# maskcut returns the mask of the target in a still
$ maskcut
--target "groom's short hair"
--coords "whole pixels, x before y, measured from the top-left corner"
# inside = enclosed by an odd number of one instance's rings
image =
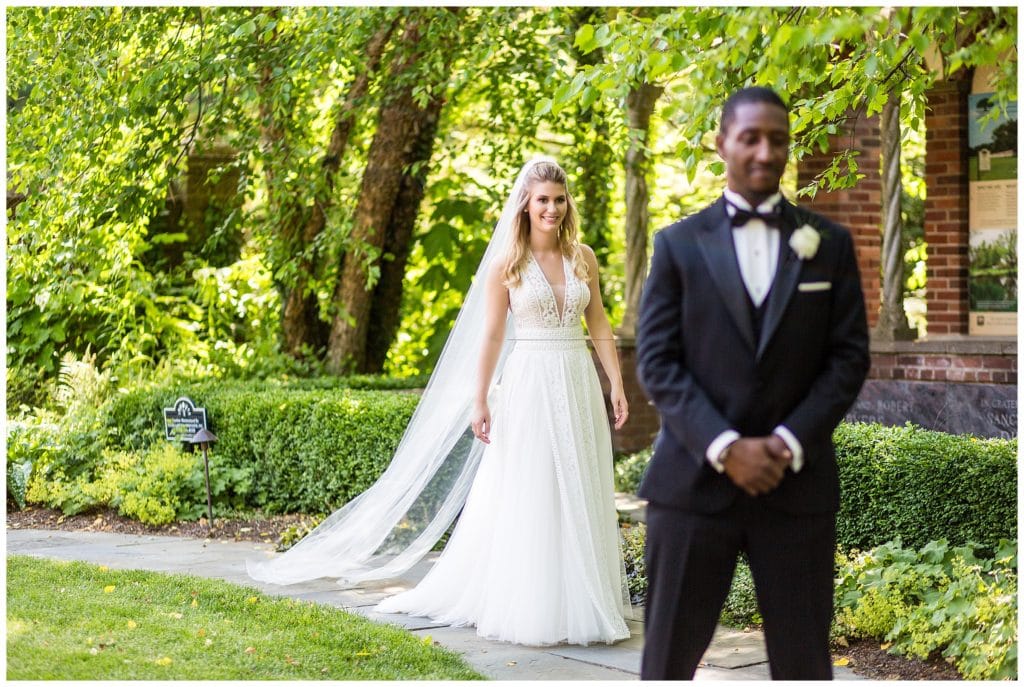
[[[735,118],[736,109],[741,105],[751,103],[766,103],[780,107],[788,114],[788,107],[778,94],[770,88],[758,86],[751,86],[736,91],[724,102],[720,124],[720,133],[724,135]]]

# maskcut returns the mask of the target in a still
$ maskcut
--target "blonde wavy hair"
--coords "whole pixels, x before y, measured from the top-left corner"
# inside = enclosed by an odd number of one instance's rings
[[[535,164],[528,173],[516,210],[516,224],[513,230],[502,275],[504,285],[509,288],[516,286],[520,283],[530,254],[530,218],[526,210],[534,187],[537,183],[548,182],[560,184],[565,188],[567,211],[558,232],[558,242],[561,254],[569,259],[574,273],[582,281],[589,282],[589,269],[583,257],[578,238],[578,214],[576,204],[569,190],[565,171],[556,163],[548,161],[542,161]]]

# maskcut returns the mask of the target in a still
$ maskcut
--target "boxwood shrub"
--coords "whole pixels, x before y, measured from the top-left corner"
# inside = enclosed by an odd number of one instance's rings
[[[967,435],[952,435],[912,426],[891,427],[873,423],[841,423],[834,434],[842,495],[836,530],[841,550],[865,550],[898,538],[908,547],[919,548],[933,540],[946,539],[955,547],[975,543],[990,551],[1002,540],[1017,537],[1017,439],[981,439]],[[635,493],[651,454],[650,449],[616,459],[616,489]]]
[[[100,506],[118,507],[129,494],[108,498],[112,485],[128,484],[126,475],[115,474],[119,465],[143,465],[142,458],[165,447],[162,410],[184,394],[208,411],[209,428],[219,437],[210,455],[215,510],[261,509],[265,512],[304,512],[312,514],[331,512],[370,486],[386,468],[420,397],[413,391],[373,389],[402,389],[410,381],[365,377],[292,382],[232,381],[154,385],[119,393],[74,421],[27,423],[12,435],[17,461],[31,467],[27,500],[73,513]],[[205,490],[200,488],[196,499],[155,504],[149,521],[166,520],[164,511],[196,517],[205,510]],[[166,492],[179,500],[196,490],[182,488],[180,479],[148,486],[147,498]]]
[[[841,548],[864,550],[898,538],[909,548],[921,548],[931,541],[945,539],[955,547],[975,543],[991,552],[1001,539],[1016,539],[1017,532],[1017,439],[982,439],[968,435],[954,435],[922,429],[909,424],[899,427],[860,423],[842,423],[834,434],[840,475],[842,498],[837,523],[837,535]]]
[[[188,396],[200,407],[206,407],[211,431],[220,437],[216,425],[234,424],[237,420],[224,416],[223,409],[217,406],[221,399],[239,395],[256,397],[265,394],[286,394],[306,391],[330,394],[351,390],[374,391],[407,391],[421,388],[426,385],[427,377],[394,378],[370,375],[356,375],[348,377],[332,377],[298,378],[284,381],[272,380],[209,380],[197,383],[177,382],[149,385],[118,393],[109,401],[103,413],[116,446],[123,449],[141,449],[163,438],[163,408],[172,406],[175,400],[182,396]]]
[[[265,383],[208,383],[192,387],[183,385],[130,392],[112,400],[107,417],[116,446],[124,450],[140,450],[163,438],[163,408],[172,406],[176,399],[185,394],[206,410],[210,430],[219,437],[211,452],[211,462],[247,472],[247,483],[238,487],[244,489],[246,505],[269,512],[297,512],[320,513],[332,511],[369,487],[385,469],[419,400],[417,393],[352,389],[336,381],[335,388],[322,388],[310,383],[287,386]]]

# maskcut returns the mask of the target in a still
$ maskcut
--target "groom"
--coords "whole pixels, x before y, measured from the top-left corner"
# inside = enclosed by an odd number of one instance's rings
[[[773,90],[751,86],[735,93],[725,102],[716,145],[727,167],[727,188],[719,201],[657,233],[637,329],[638,377],[660,413],[661,429],[639,495],[648,500],[646,566],[649,583],[641,679],[691,679],[710,641],[733,576],[738,552],[746,552],[754,579],[773,679],[830,679],[832,675],[828,638],[832,611],[835,517],[839,502],[838,476],[831,434],[857,396],[870,364],[864,301],[851,236],[842,226],[787,202],[778,192],[790,144],[787,106]]]

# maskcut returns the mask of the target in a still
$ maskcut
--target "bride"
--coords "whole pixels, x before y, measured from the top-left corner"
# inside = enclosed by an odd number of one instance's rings
[[[431,548],[461,509],[461,515],[440,558],[416,587],[380,602],[375,611],[427,616],[450,625],[475,625],[480,636],[530,645],[610,643],[630,636],[623,616],[630,611],[613,497],[611,438],[600,385],[580,321],[583,316],[609,381],[616,429],[626,421],[628,414],[612,332],[601,302],[597,263],[592,249],[578,243],[576,211],[564,171],[550,158],[535,158],[521,169],[446,347],[388,469],[372,487],[331,516],[292,549],[273,560],[247,564],[252,578],[281,585],[330,575],[345,583],[392,577],[409,568]],[[476,380],[464,370],[468,353],[478,359]]]

